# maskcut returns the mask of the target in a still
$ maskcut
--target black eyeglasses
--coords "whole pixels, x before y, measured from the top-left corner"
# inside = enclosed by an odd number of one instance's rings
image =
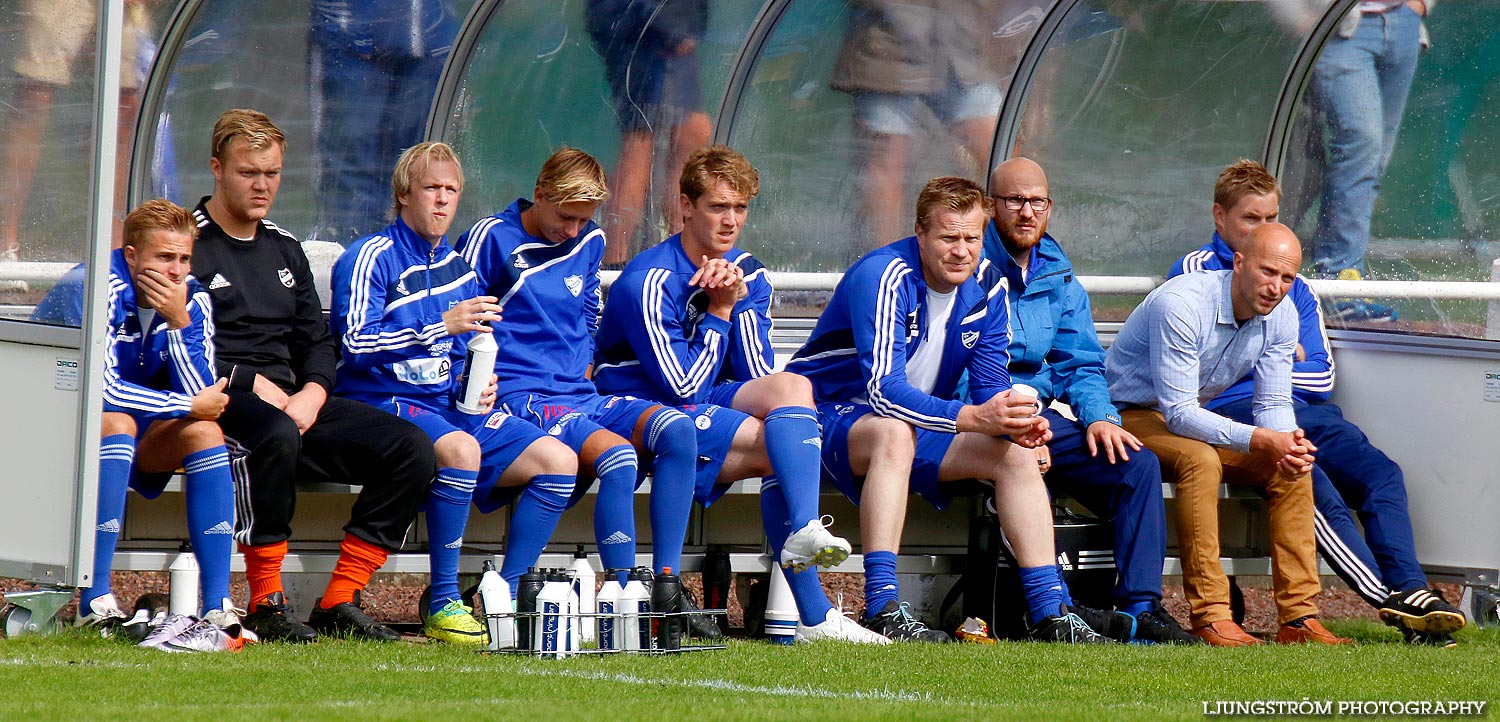
[[[1033,197],[1007,196],[1005,197],[992,197],[993,200],[1002,203],[1007,210],[1014,211],[1020,210],[1024,204],[1029,204],[1034,212],[1047,212],[1053,200],[1049,197]]]

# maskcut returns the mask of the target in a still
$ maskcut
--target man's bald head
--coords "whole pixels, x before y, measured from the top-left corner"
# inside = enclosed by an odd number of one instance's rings
[[[1242,322],[1253,316],[1269,315],[1285,297],[1294,283],[1302,260],[1302,251],[1300,242],[1292,230],[1281,223],[1266,223],[1255,228],[1245,239],[1240,249],[1235,252],[1231,293],[1236,319]]]
[[[1046,230],[1051,210],[1047,178],[1041,166],[1028,158],[1016,157],[1002,162],[991,172],[989,192],[994,204],[992,211],[996,229],[1008,252],[1015,258],[1039,244]],[[1041,201],[1047,207],[1039,212],[1033,204]],[[1015,204],[1015,209],[1008,205]]]

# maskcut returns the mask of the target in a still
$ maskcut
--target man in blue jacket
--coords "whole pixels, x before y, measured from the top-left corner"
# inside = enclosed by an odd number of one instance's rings
[[[1056,399],[1068,404],[1078,420],[1069,419],[1049,407],[1042,412],[1054,437],[1036,450],[1049,488],[1074,498],[1112,522],[1115,536],[1115,560],[1120,573],[1114,592],[1116,613],[1111,615],[1072,605],[1097,630],[1124,641],[1194,644],[1202,641],[1184,630],[1160,606],[1165,543],[1165,519],[1159,466],[1155,455],[1123,428],[1104,375],[1104,353],[1095,331],[1089,300],[1064,251],[1046,231],[1053,204],[1043,168],[1027,158],[1013,158],[997,166],[989,179],[993,218],[985,228],[984,255],[1008,280],[1011,328],[1009,372],[1013,382],[1033,386],[1044,408]]]
[[[822,452],[825,473],[848,498],[860,505],[866,579],[865,626],[894,639],[945,642],[949,636],[914,619],[900,597],[895,571],[909,490],[921,494],[940,508],[951,499],[943,483],[977,478],[994,484],[998,520],[1016,555],[1033,639],[1070,642],[1108,642],[1065,606],[1061,579],[1056,564],[1050,503],[1032,450],[1051,437],[1034,399],[1013,396],[1008,370],[1009,324],[1004,276],[981,256],[988,204],[983,189],[969,180],[946,176],[928,181],[916,203],[916,235],[874,250],[857,261],[842,278],[809,339],[786,368],[811,380],[824,431]],[[958,382],[968,372],[970,404],[956,398]]]
[[[1329,401],[1335,380],[1335,365],[1330,352],[1320,301],[1308,284],[1299,276],[1288,293],[1298,312],[1299,334],[1292,376],[1296,421],[1319,450],[1312,474],[1315,508],[1314,522],[1319,547],[1334,571],[1411,641],[1451,645],[1451,633],[1465,625],[1465,616],[1430,586],[1417,559],[1402,471]],[[1259,163],[1243,159],[1223,169],[1216,182],[1212,212],[1216,231],[1211,242],[1179,259],[1168,272],[1171,278],[1184,273],[1227,269],[1252,229],[1276,221],[1282,192],[1274,177]],[[1253,413],[1254,376],[1249,374],[1208,403],[1205,408],[1247,424]],[[1360,526],[1350,517],[1351,506],[1359,514]]]

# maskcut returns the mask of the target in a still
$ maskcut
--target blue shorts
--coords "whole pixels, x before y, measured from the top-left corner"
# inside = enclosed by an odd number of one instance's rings
[[[129,488],[134,490],[144,498],[150,500],[158,498],[165,490],[176,471],[146,473],[138,471],[136,464],[132,461],[129,477],[127,484]],[[142,439],[153,424],[172,421],[172,419],[161,419],[150,423],[142,424],[141,419],[132,415],[133,420],[137,423],[137,431],[135,439],[135,446],[138,455]]]
[[[372,406],[412,422],[426,433],[433,442],[454,431],[463,431],[474,437],[481,447],[481,464],[473,497],[474,503],[481,513],[489,513],[510,503],[525,487],[521,485],[509,487],[497,487],[500,476],[531,444],[545,436],[538,428],[504,411],[494,411],[486,415],[470,415],[454,410],[440,411],[397,398],[391,398]]]
[[[705,508],[709,507],[729,489],[730,483],[718,484],[718,479],[731,448],[736,432],[749,416],[731,408],[714,404],[697,404],[679,407],[681,411],[690,416],[697,431],[698,460],[696,470],[694,499]]]
[[[850,428],[863,416],[874,413],[870,405],[834,402],[821,404],[817,408],[823,431],[822,462],[824,477],[855,504],[859,504],[864,477],[855,475],[850,466],[849,439]],[[916,427],[916,452],[909,483],[910,492],[919,494],[939,510],[945,508],[953,499],[952,494],[944,490],[939,482],[940,465],[956,435]]]

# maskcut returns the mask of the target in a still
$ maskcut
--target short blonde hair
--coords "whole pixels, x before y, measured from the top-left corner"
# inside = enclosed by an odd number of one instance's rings
[[[759,177],[757,171],[742,154],[725,145],[716,144],[703,147],[693,152],[685,162],[680,177],[680,192],[693,201],[712,189],[721,181],[726,183],[748,201],[759,194]]]
[[[460,192],[464,184],[463,170],[459,160],[451,146],[441,142],[423,142],[404,151],[398,159],[391,179],[393,204],[390,214],[390,220],[394,220],[401,212],[401,197],[409,193],[414,182],[418,181],[432,164],[438,162],[451,162],[457,171]]]
[[[563,145],[547,159],[537,177],[536,184],[538,195],[554,203],[572,203],[576,202],[599,203],[607,199],[609,195],[606,174],[598,161],[586,152]]]
[[[229,145],[236,138],[243,139],[250,150],[262,150],[274,142],[284,153],[286,146],[284,133],[263,113],[252,109],[231,109],[221,114],[215,123],[213,129],[211,153],[213,157],[223,161]]]
[[[146,202],[129,213],[124,222],[123,245],[139,248],[141,244],[152,231],[161,230],[183,234],[195,239],[197,228],[189,211],[168,200],[158,198]]]
[[[946,176],[931,179],[925,185],[918,197],[916,204],[917,225],[925,229],[930,221],[930,215],[935,209],[944,208],[960,213],[966,213],[973,209],[978,208],[988,213],[988,199],[983,189],[976,182],[960,177]]]
[[[1227,211],[1243,198],[1252,195],[1275,195],[1279,203],[1282,192],[1278,182],[1261,163],[1246,159],[1241,159],[1225,168],[1217,178],[1214,191],[1214,203]]]

